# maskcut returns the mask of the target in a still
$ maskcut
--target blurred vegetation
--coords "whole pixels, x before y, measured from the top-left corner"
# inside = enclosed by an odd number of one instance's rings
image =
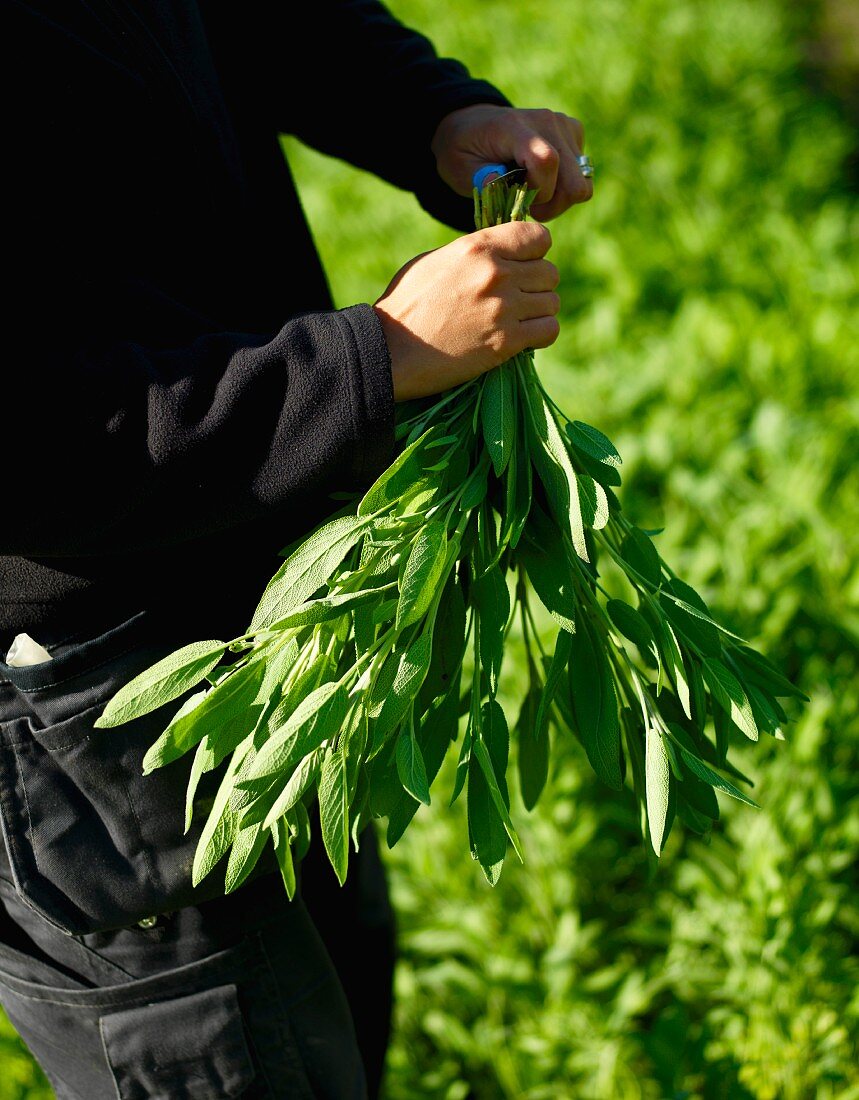
[[[597,174],[595,200],[552,225],[564,310],[561,339],[538,362],[562,408],[608,432],[624,457],[623,507],[644,527],[662,527],[660,553],[726,623],[768,654],[811,698],[785,730],[787,741],[733,744],[736,765],[756,780],[757,811],[720,796],[723,817],[708,841],[677,823],[651,881],[632,799],[599,785],[577,743],[557,739],[551,783],[532,815],[513,803],[528,862],[510,861],[494,891],[468,859],[463,804],[447,809],[448,774],[388,860],[400,925],[396,1034],[389,1062],[387,1100],[580,1100],[729,1100],[859,1100],[859,506],[859,311],[856,204],[847,170],[857,136],[826,86],[808,80],[813,4],[798,12],[776,0],[724,0],[719,5],[669,0],[606,0],[596,5],[488,0],[391,0],[394,11],[524,106],[552,106],[583,118]],[[403,193],[288,141],[287,148],[339,305],[375,300],[401,262],[452,237]],[[24,1055],[0,1032],[0,1100],[41,1097]],[[507,712],[515,711],[523,684],[512,660],[505,670]]]

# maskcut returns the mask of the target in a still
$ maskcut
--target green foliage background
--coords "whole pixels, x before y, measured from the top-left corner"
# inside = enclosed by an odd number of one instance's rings
[[[622,502],[642,527],[666,527],[657,542],[664,559],[702,594],[721,619],[774,659],[811,697],[781,741],[734,744],[731,758],[755,780],[759,812],[721,796],[722,819],[708,843],[677,824],[651,882],[630,793],[617,796],[597,782],[578,744],[556,738],[551,783],[531,816],[513,802],[528,863],[510,862],[494,892],[468,857],[463,805],[446,809],[449,773],[388,860],[401,930],[396,1035],[389,1063],[387,1099],[549,1100],[859,1098],[859,800],[859,477],[859,350],[855,199],[844,183],[843,164],[857,140],[833,105],[811,91],[802,71],[802,43],[815,9],[806,4],[801,17],[778,0],[607,0],[591,5],[529,0],[393,0],[392,9],[525,107],[550,105],[583,118],[597,171],[595,200],[553,224],[553,258],[562,270],[562,335],[537,361],[564,410],[606,431],[624,456]],[[453,236],[421,212],[411,197],[288,141],[287,148],[339,305],[375,300],[401,262]],[[50,1097],[6,1024],[0,1027],[0,1100]],[[523,686],[514,660],[507,659],[504,702],[514,711]]]

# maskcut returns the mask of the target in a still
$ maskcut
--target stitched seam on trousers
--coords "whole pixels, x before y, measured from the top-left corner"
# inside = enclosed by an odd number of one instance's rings
[[[164,885],[159,875],[157,876],[144,839],[141,823],[126,780],[120,767],[118,771],[127,802],[135,823],[140,843],[140,850],[148,871],[149,877],[153,884],[157,883],[159,888],[163,891]]]
[[[53,680],[48,684],[30,688],[17,687],[13,681],[2,681],[16,686],[16,690],[26,694],[45,691],[51,688],[83,677],[126,655],[138,647],[134,644],[117,653],[113,654],[96,664],[86,667],[78,672],[58,680]],[[99,705],[96,702],[93,706]]]
[[[67,751],[78,746],[83,744],[91,739],[91,735],[87,734],[82,737],[80,737],[64,743],[52,745],[44,750],[50,754],[57,751]],[[13,747],[22,747],[31,743],[29,738],[23,738],[19,740],[15,740],[11,738],[7,738],[7,743]]]
[[[20,758],[18,754],[16,745],[12,744],[13,751],[24,797],[25,804],[30,835],[30,845],[36,867],[42,874],[39,864],[38,852],[36,848],[34,831],[27,790]]]
[[[103,1051],[115,1092],[116,1100],[122,1100],[117,1081],[110,1058],[106,1038],[104,1032],[104,1026],[105,1016],[101,1015],[98,1020],[99,1033],[101,1038]]]

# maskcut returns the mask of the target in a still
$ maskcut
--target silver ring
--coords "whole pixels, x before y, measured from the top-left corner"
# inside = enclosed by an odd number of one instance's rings
[[[585,155],[578,155],[576,158],[577,163],[584,178],[592,178],[594,174],[594,168],[589,156]]]

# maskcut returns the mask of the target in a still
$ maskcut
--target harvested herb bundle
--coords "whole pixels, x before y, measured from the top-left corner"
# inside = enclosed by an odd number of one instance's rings
[[[701,598],[663,563],[649,535],[628,521],[613,490],[620,484],[618,452],[599,430],[567,418],[547,395],[528,352],[438,398],[414,403],[399,416],[400,454],[355,506],[325,523],[295,548],[265,590],[246,634],[229,642],[203,641],[184,647],[134,679],[111,700],[97,726],[117,726],[204,685],[184,702],[143,761],[146,773],[196,749],[185,803],[188,828],[200,776],[228,762],[196,852],[192,878],[199,883],[229,851],[224,888],[231,892],[248,876],[271,838],[290,897],[295,891],[294,859],[305,854],[311,836],[307,806],[318,797],[323,841],[339,881],[346,878],[350,845],[371,817],[387,817],[387,843],[396,843],[429,792],[447,753],[458,746],[453,799],[466,792],[470,849],[491,884],[497,881],[509,844],[524,858],[508,805],[509,724],[497,696],[509,627],[519,617],[527,656],[528,690],[512,732],[523,803],[532,809],[546,782],[550,759],[550,724],[579,738],[599,779],[619,792],[629,774],[640,808],[642,833],[658,857],[677,813],[694,831],[707,832],[719,812],[715,789],[756,806],[730,779],[751,783],[726,759],[732,729],[756,741],[761,730],[781,739],[781,697],[801,694],[768,661],[715,621]],[[474,195],[478,228],[525,218],[534,193],[504,177]],[[599,578],[604,562],[624,575],[635,602],[609,597]],[[559,625],[551,653],[544,652],[532,610],[538,600]]]

